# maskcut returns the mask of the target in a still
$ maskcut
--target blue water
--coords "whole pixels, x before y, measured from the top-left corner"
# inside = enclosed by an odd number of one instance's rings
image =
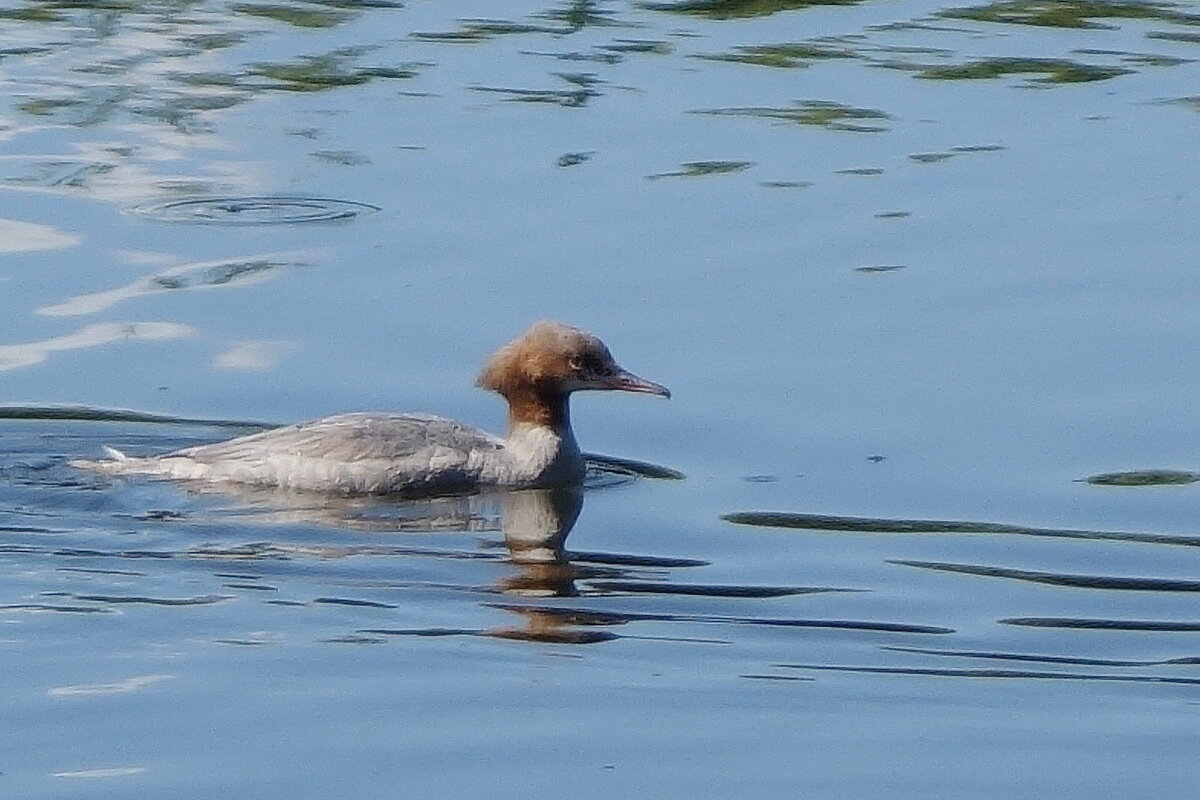
[[[576,30],[540,3],[285,4],[298,18],[261,6],[200,0],[91,9],[46,2],[0,2],[0,403],[0,712],[0,792],[14,798],[502,796],[1192,797],[1197,780],[1200,632],[1195,485],[1099,486],[1083,480],[1101,473],[1199,469],[1195,355],[1200,164],[1195,4],[1127,4],[1157,18],[1094,17],[1085,29],[942,17],[946,3],[891,0],[719,19],[616,2],[572,4],[594,17]],[[488,497],[421,504],[210,492],[139,479],[100,479],[66,465],[107,445],[153,453],[241,432],[202,420],[279,423],[348,410],[427,410],[500,430],[503,406],[471,385],[483,357],[540,317],[593,329],[626,367],[672,388],[673,400],[593,395],[575,401],[575,426],[585,449],[675,468],[685,480],[596,473],[581,499]],[[845,51],[787,67],[719,60],[790,42]],[[1047,62],[1129,70],[1101,80],[1045,83]],[[559,531],[523,528],[520,503],[558,503]],[[738,511],[823,515],[763,526],[722,519]],[[971,66],[993,77],[937,79],[920,70]],[[349,218],[304,222],[302,208],[344,208]],[[113,419],[112,408],[191,420]],[[59,404],[100,409],[62,420]],[[498,21],[532,29],[498,34]]]

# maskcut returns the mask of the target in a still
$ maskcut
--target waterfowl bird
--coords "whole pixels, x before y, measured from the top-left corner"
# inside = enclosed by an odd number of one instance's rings
[[[668,388],[639,377],[619,366],[601,340],[583,330],[544,320],[498,350],[485,363],[475,384],[500,394],[508,403],[508,436],[499,437],[457,421],[429,414],[365,413],[342,414],[151,457],[132,457],[108,447],[106,460],[72,462],[76,466],[108,474],[141,474],[182,480],[272,486],[286,489],[353,494],[384,494],[429,495],[468,492],[491,487],[542,488],[578,484],[584,476],[585,462],[571,427],[568,402],[573,391],[616,390],[670,397]]]

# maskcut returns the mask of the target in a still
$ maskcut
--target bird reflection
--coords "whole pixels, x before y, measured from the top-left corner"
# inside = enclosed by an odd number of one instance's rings
[[[336,497],[223,485],[218,494],[236,499],[238,505],[221,510],[222,516],[249,517],[260,523],[317,523],[370,532],[486,532],[499,530],[512,572],[498,579],[491,587],[493,593],[516,597],[559,598],[581,595],[577,582],[582,579],[631,577],[620,561],[640,563],[646,560],[635,556],[609,556],[591,553],[573,554],[564,546],[583,509],[584,486],[490,492],[470,495],[387,502],[378,498]],[[610,640],[616,635],[597,630],[597,623],[544,608],[492,603],[488,605],[518,615],[522,624],[482,630],[437,632],[481,635],[497,638],[556,643],[585,643]],[[484,554],[451,552],[401,545],[370,544],[333,546],[312,545],[292,546],[277,541],[271,548],[285,552],[294,549],[325,558],[374,554],[489,558]],[[219,492],[211,486],[190,486],[193,493],[210,497]],[[393,634],[432,635],[433,631],[385,631]]]
[[[569,561],[564,544],[582,509],[584,495],[579,487],[517,491],[505,493],[501,498],[501,527],[510,562],[518,567],[518,572],[501,580],[497,588],[504,593],[544,597],[574,596],[578,593],[574,582],[580,571]]]
[[[573,597],[579,595],[576,579],[621,576],[625,571],[608,566],[578,563],[565,548],[565,542],[583,507],[583,490],[578,487],[507,492],[501,497],[501,528],[511,564],[517,567],[517,572],[500,580],[496,589],[504,594],[531,597]],[[483,630],[483,635],[499,638],[548,643],[582,644],[606,641],[617,638],[616,634],[597,629],[595,620],[555,609],[507,604],[496,607],[520,616],[522,625]]]

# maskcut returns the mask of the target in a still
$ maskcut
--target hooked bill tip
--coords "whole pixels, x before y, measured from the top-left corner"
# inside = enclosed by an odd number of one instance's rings
[[[660,384],[645,379],[626,371],[622,371],[614,377],[608,388],[625,391],[650,394],[663,397],[669,399],[672,395],[668,388]]]

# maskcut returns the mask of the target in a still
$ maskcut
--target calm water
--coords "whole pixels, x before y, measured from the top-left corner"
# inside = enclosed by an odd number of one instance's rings
[[[921,0],[640,3],[324,2],[20,2],[0,6],[0,563],[0,793],[9,798],[438,797],[1193,797],[1200,774],[1200,531],[1197,527],[1200,251],[1200,3],[1021,1],[962,7]],[[583,493],[523,493],[413,504],[208,492],[145,480],[103,480],[66,466],[106,444],[148,453],[233,435],[250,426],[360,409],[431,410],[499,429],[500,402],[470,387],[479,362],[493,348],[542,316],[596,330],[628,368],[673,388],[673,401],[589,395],[575,403],[584,448],[670,469],[598,463]]]

